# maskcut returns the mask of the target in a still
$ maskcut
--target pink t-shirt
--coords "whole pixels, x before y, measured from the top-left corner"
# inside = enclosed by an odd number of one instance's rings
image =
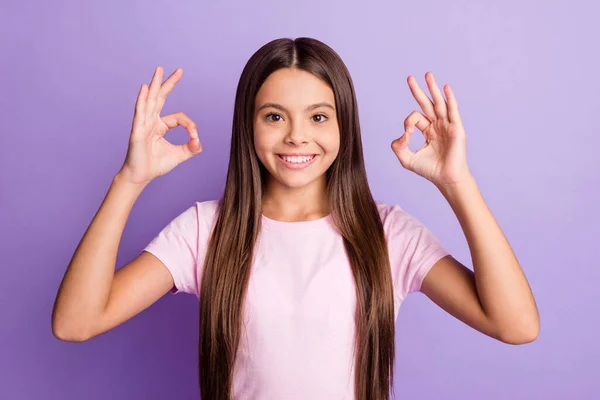
[[[233,387],[233,399],[354,399],[354,360],[352,356],[355,325],[356,296],[353,276],[341,236],[332,223],[331,216],[309,221],[285,222],[270,219],[263,215],[261,231],[255,249],[256,255],[252,266],[245,306],[242,336],[234,370]],[[144,249],[158,257],[171,272],[174,282],[172,293],[184,292],[200,296],[199,287],[209,236],[215,221],[218,199],[196,203],[172,220]],[[449,253],[433,234],[420,222],[398,206],[377,203],[388,244],[394,289],[394,310],[397,318],[400,305],[410,292],[419,291],[424,277],[435,262]]]

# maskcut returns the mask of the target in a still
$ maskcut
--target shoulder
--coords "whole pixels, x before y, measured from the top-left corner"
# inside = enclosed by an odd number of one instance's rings
[[[213,199],[213,200],[199,201],[195,202],[190,208],[190,215],[195,216],[199,225],[201,230],[204,229],[211,229],[213,224],[216,222],[216,218],[218,213],[220,199]]]
[[[400,213],[404,212],[404,211],[399,205],[395,204],[390,204],[382,202],[376,201],[377,206],[380,216],[383,220],[385,220],[390,217],[393,217]]]
[[[184,229],[193,233],[204,230],[209,229],[214,222],[218,209],[219,200],[208,200],[206,201],[197,201],[190,205],[184,210],[179,213],[169,224],[168,228],[173,229]]]
[[[423,228],[423,224],[416,218],[397,204],[390,204],[382,202],[376,202],[386,236],[402,234],[411,234]]]
[[[397,204],[390,204],[382,202],[376,201],[376,202],[380,217],[384,225],[392,223],[399,219],[406,218],[410,218],[410,214],[405,211],[402,207]]]
[[[180,213],[178,217],[182,219],[196,219],[202,220],[208,217],[213,217],[218,210],[218,206],[219,200],[208,200],[204,201],[197,201],[187,207],[184,211]]]
[[[194,205],[199,215],[199,216],[210,217],[214,217],[218,211],[218,208],[220,200],[218,199],[213,199],[215,200],[197,201]]]

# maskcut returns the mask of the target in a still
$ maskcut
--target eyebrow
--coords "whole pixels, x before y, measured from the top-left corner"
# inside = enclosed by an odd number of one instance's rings
[[[321,107],[327,107],[335,111],[335,108],[330,104],[326,102],[319,102],[321,103],[312,104],[305,108],[305,112],[307,112],[315,109]],[[265,108],[271,107],[287,112],[289,111],[283,106],[279,104],[275,103],[265,103],[258,108],[257,112]]]

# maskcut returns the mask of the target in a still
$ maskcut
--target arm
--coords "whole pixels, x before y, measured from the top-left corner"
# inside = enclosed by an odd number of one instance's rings
[[[167,173],[179,164],[202,152],[195,122],[181,111],[161,117],[160,112],[168,95],[182,75],[180,67],[162,83],[163,69],[158,65],[150,85],[142,84],[136,101],[134,117],[125,162],[113,180],[105,198],[78,246],[66,271],[57,294],[52,314],[52,332],[58,339],[69,341],[85,340],[106,331],[139,313],[169,291],[174,285],[173,277],[165,265],[154,255],[144,252],[115,273],[116,256],[123,230],[133,205],[147,184],[157,177]],[[179,126],[186,127],[191,141],[178,145],[170,144],[164,137],[168,130]]]
[[[450,256],[440,259],[430,270],[421,284],[421,291],[442,308],[474,328],[507,343],[520,344],[535,340],[539,331],[539,318],[534,298],[518,261],[507,240],[484,201],[469,170],[466,155],[466,134],[459,111],[457,99],[449,84],[444,85],[445,98],[430,71],[424,74],[433,102],[410,75],[407,80],[410,90],[423,111],[414,111],[404,121],[405,132],[401,137],[393,141],[391,146],[402,166],[434,183],[449,202],[459,221],[468,242],[474,268],[474,273]],[[414,153],[408,146],[415,127],[423,133],[426,143]]]
[[[154,256],[145,252],[115,273],[116,256],[123,230],[133,205],[145,186],[126,182],[118,173],[114,178],[103,202],[79,244],[66,271],[57,294],[52,315],[52,332],[58,339],[69,341],[82,341],[108,330],[145,309],[168,291],[173,285],[173,279],[166,267]]]
[[[421,289],[432,301],[455,317],[482,332],[510,344],[523,344],[536,340],[540,327],[539,316],[533,295],[520,265],[507,240],[483,199],[474,179],[471,177],[456,185],[440,186],[441,191],[455,213],[463,230],[469,246],[474,272],[450,256],[445,257],[437,262],[425,277]]]

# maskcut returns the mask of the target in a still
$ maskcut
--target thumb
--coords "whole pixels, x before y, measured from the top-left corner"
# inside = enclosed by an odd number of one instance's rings
[[[391,142],[391,147],[394,152],[399,160],[401,164],[404,168],[408,168],[409,163],[414,154],[408,147],[410,133],[406,132],[399,138]]]
[[[202,151],[202,146],[198,138],[195,137],[186,143],[179,145],[178,146],[180,150],[181,156],[181,162],[187,161],[189,159],[198,154]]]

